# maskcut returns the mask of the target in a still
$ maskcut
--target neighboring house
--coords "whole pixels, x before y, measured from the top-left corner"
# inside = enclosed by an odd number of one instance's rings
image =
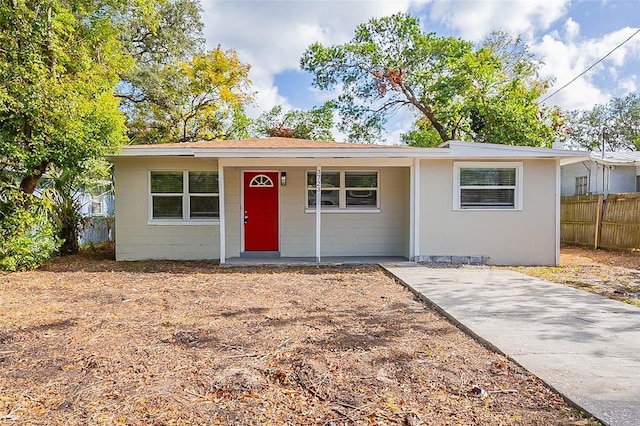
[[[80,234],[79,239],[79,244],[99,243],[114,240],[114,196],[112,190],[104,190],[104,188],[99,188],[91,193],[83,193],[79,194],[78,201],[80,208],[79,213],[84,217],[86,221],[85,225]]]
[[[593,152],[587,160],[562,167],[562,178],[561,195],[566,196],[592,194],[604,194],[615,193],[636,192],[640,191],[640,152],[605,152],[603,156],[602,152]]]
[[[439,261],[444,256],[451,261],[483,261],[494,264],[549,265],[559,263],[559,212],[560,164],[588,159],[583,152],[450,141],[437,148],[418,148],[274,138],[263,139],[129,146],[110,158],[114,165],[116,204],[116,260],[161,259],[219,259],[222,264],[231,258],[246,256],[312,257],[319,261],[326,256],[397,256],[418,261]]]

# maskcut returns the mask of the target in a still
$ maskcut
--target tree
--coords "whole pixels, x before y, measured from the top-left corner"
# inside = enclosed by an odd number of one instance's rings
[[[375,140],[379,137],[383,124],[400,109],[406,109],[416,114],[415,128],[403,137],[404,141],[417,145],[435,145],[451,139],[471,140],[507,144],[542,146],[550,145],[559,130],[557,112],[539,107],[535,100],[546,90],[547,82],[536,79],[537,67],[526,54],[512,60],[505,47],[520,43],[498,34],[486,41],[485,46],[475,47],[469,42],[451,37],[438,37],[434,34],[421,32],[418,19],[405,14],[397,14],[389,17],[373,19],[357,27],[353,39],[346,44],[329,47],[316,43],[310,46],[301,58],[301,68],[314,74],[313,84],[320,89],[334,89],[340,85],[342,92],[337,101],[342,120],[339,127],[355,140]]]
[[[52,206],[49,211],[49,216],[53,225],[58,239],[61,243],[59,253],[64,255],[77,253],[79,248],[79,237],[82,230],[87,224],[86,218],[80,213],[86,194],[92,193],[95,189],[100,187],[110,180],[111,166],[105,159],[90,159],[72,168],[62,169],[52,166],[42,178],[40,188],[41,198]]]
[[[250,67],[240,62],[235,51],[222,49],[218,47],[207,53],[195,55],[190,61],[182,61],[164,66],[156,88],[157,92],[163,94],[157,98],[134,103],[129,111],[129,132],[131,140],[135,143],[153,143],[186,142],[225,138],[236,123],[243,118],[243,106],[252,100],[253,95],[249,90],[248,74]]]
[[[640,150],[640,93],[633,92],[622,98],[615,98],[605,105],[597,105],[589,110],[575,110],[567,113],[568,119],[569,135],[566,141],[572,146],[591,151],[601,151],[603,142],[605,151],[621,151]]]
[[[119,146],[124,137],[124,117],[118,109],[118,100],[112,95],[120,74],[133,65],[130,56],[124,51],[108,12],[101,4],[88,1],[60,0],[45,1],[3,0],[0,4],[0,106],[0,155],[20,182],[20,189],[27,194],[33,193],[39,181],[51,163],[61,168],[73,167],[82,160],[99,157]]]
[[[331,132],[333,125],[333,117],[334,103],[329,102],[319,107],[315,107],[307,111],[295,109],[284,112],[282,106],[275,106],[270,110],[262,114],[256,119],[252,125],[252,135],[259,136],[283,137],[316,140],[332,140],[333,136]]]

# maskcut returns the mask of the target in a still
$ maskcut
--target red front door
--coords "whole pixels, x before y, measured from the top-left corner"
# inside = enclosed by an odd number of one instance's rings
[[[244,229],[245,251],[279,251],[278,230],[278,172],[244,172]]]

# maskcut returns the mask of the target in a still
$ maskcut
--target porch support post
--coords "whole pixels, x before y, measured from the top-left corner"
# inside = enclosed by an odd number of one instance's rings
[[[415,175],[414,177],[415,169],[415,159],[413,164],[411,165],[409,170],[410,178],[410,189],[409,193],[410,197],[409,204],[409,246],[409,260],[414,260],[415,256],[415,214]]]
[[[560,266],[560,251],[561,229],[561,166],[560,159],[556,159],[556,175],[555,202],[556,206],[555,213],[555,240],[554,244],[555,256],[554,260],[555,262],[555,266]]]
[[[316,169],[316,194],[315,201],[316,199],[315,220],[315,236],[316,244],[315,248],[316,258],[316,262],[319,263],[321,262],[321,207],[322,203],[321,196],[321,182],[322,174],[321,167],[319,164]]]
[[[219,160],[218,163],[218,172],[219,216],[219,236],[220,240],[219,244],[220,264],[224,264],[226,256],[225,250],[226,246],[226,233],[225,210],[224,171],[224,167]]]
[[[420,217],[421,207],[420,184],[420,169],[421,167],[419,159],[415,159],[415,163],[413,167],[413,173],[414,189],[413,193],[414,197],[414,207],[413,211],[414,217],[414,250],[413,248],[414,261],[419,261],[420,251]]]

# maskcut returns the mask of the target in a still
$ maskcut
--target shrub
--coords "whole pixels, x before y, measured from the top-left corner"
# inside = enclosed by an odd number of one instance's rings
[[[12,271],[32,269],[38,267],[51,258],[52,254],[58,250],[62,242],[56,235],[56,231],[48,216],[48,212],[51,207],[46,201],[32,195],[26,194],[15,188],[5,188],[0,195],[0,269]]]

